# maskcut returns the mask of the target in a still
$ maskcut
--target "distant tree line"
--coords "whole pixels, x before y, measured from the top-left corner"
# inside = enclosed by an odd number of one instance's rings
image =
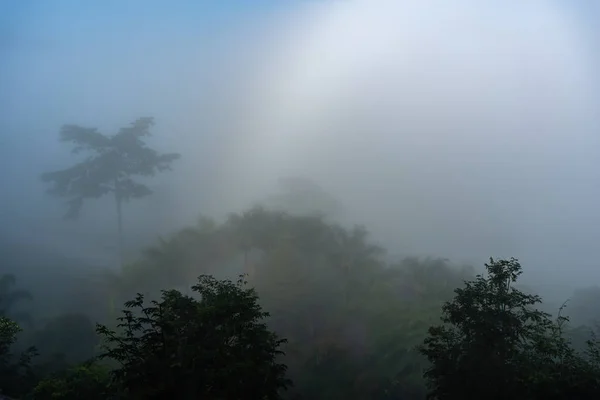
[[[543,299],[516,286],[523,269],[516,259],[491,260],[479,276],[472,267],[452,265],[448,260],[408,258],[396,263],[387,262],[384,249],[373,244],[363,226],[346,227],[332,221],[342,208],[339,201],[305,178],[282,179],[282,192],[266,200],[266,207],[255,207],[219,222],[206,218],[156,242],[132,262],[126,262],[99,287],[97,281],[87,284],[101,295],[96,309],[34,318],[19,306],[33,297],[19,287],[14,276],[6,275],[0,279],[0,395],[23,399],[164,399],[265,400],[270,399],[309,400],[350,399],[365,400],[472,399],[600,399],[600,348],[590,324],[600,293],[598,288],[574,293],[572,323],[562,306],[556,317],[540,310]],[[119,239],[122,244],[122,202],[151,194],[149,188],[132,178],[167,170],[179,154],[160,154],[144,144],[154,120],[142,118],[110,137],[94,129],[68,125],[62,128],[60,139],[73,145],[75,154],[85,150],[89,156],[68,169],[43,174],[43,179],[51,185],[51,193],[67,199],[68,217],[76,217],[85,201],[108,194],[114,195]],[[110,315],[95,324],[89,315]]]
[[[441,260],[407,259],[396,266],[378,263],[382,249],[369,245],[362,229],[349,230],[326,223],[317,217],[301,217],[254,209],[219,226],[206,220],[173,236],[122,272],[119,296],[133,295],[117,319],[93,326],[85,316],[58,316],[27,338],[41,344],[39,349],[19,344],[20,329],[8,307],[3,308],[0,327],[0,389],[11,397],[41,399],[148,399],[167,398],[238,399],[317,399],[349,397],[359,399],[455,399],[459,398],[522,399],[594,399],[600,394],[600,352],[594,335],[588,330],[586,347],[578,350],[570,343],[574,329],[565,316],[554,317],[537,309],[540,297],[522,292],[515,285],[523,269],[516,259],[489,261],[483,275],[474,275],[471,268],[457,268]],[[190,272],[177,271],[183,265],[194,271],[205,268],[192,256],[218,250],[215,240],[233,241],[234,231],[247,238],[247,220],[257,229],[251,234],[264,249],[259,258],[245,261],[254,264],[254,275],[235,282],[200,273],[189,295],[173,289],[158,290],[161,281],[167,287],[189,279]],[[8,304],[17,292],[14,280],[7,278],[0,294],[0,304]],[[225,246],[211,257],[216,269],[224,263],[214,261],[233,248]],[[76,354],[64,355],[76,343],[83,344]],[[278,232],[269,239],[264,230]],[[62,347],[63,358],[54,357]],[[213,246],[197,247],[202,242]],[[249,267],[240,261],[239,268]]]

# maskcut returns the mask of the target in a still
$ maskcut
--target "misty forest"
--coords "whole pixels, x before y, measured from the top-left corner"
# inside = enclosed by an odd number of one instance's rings
[[[600,56],[599,5],[511,2],[389,2],[378,0],[238,3],[237,7],[187,2],[180,10],[137,1],[100,4],[63,0],[0,4],[0,184],[0,399],[95,400],[124,399],[295,400],[600,399],[600,267],[596,252],[600,238],[599,188],[600,154]]]

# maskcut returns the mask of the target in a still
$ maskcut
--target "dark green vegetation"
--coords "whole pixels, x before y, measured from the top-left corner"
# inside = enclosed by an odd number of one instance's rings
[[[52,278],[30,291],[23,290],[21,277],[6,275],[0,281],[0,394],[22,399],[261,399],[366,399],[600,399],[600,350],[592,329],[596,320],[599,288],[576,291],[570,304],[552,315],[542,311],[542,298],[518,288],[521,265],[515,260],[491,260],[481,276],[471,267],[454,265],[445,260],[408,258],[393,262],[382,248],[372,242],[365,227],[346,227],[332,221],[343,208],[338,201],[306,179],[282,180],[282,193],[265,201],[270,208],[256,207],[221,221],[206,219],[161,239],[141,253],[135,262],[73,279],[74,271]],[[149,193],[129,176],[150,174],[169,165],[176,155],[161,156],[140,142],[152,121],[144,118],[110,138],[90,130],[71,127],[63,129],[63,139],[77,143],[76,149],[91,148],[97,154],[71,169],[47,175],[59,193],[70,198],[72,211],[78,211],[83,199],[113,192],[116,202]],[[67,290],[66,301],[55,301],[58,292]],[[18,263],[18,253],[9,261]]]
[[[478,276],[463,288],[457,289],[454,299],[443,306],[443,325],[431,327],[421,350],[431,362],[425,373],[431,387],[430,395],[434,398],[538,399],[597,398],[600,394],[600,363],[598,343],[594,340],[589,340],[586,354],[579,354],[572,348],[564,331],[568,319],[560,315],[554,321],[550,315],[534,308],[542,301],[539,296],[526,294],[512,287],[522,271],[519,262],[512,260],[492,261],[486,265],[488,277]]]
[[[4,309],[7,317],[2,320],[2,367],[11,378],[2,382],[6,395],[43,399],[172,398],[257,399],[320,399],[343,398],[368,399],[424,399],[428,392],[435,398],[566,398],[598,398],[600,367],[597,348],[589,329],[574,329],[563,316],[553,317],[535,309],[541,298],[519,291],[515,284],[522,267],[514,260],[490,261],[485,276],[476,276],[471,268],[453,266],[446,261],[409,259],[396,263],[386,263],[383,250],[370,243],[364,228],[346,229],[317,217],[297,216],[256,208],[219,224],[208,219],[182,230],[147,250],[136,263],[127,266],[105,286],[103,307],[109,316],[111,304],[126,304],[123,312],[117,310],[94,328],[86,315],[60,315],[18,333],[18,328],[10,318],[10,307]],[[21,292],[9,284],[3,286],[1,303]],[[570,346],[570,338],[586,332],[587,346]],[[234,283],[224,278],[244,273],[247,283]],[[36,344],[38,355],[27,349]],[[11,346],[17,334],[23,339]],[[580,293],[572,301],[582,302]]]

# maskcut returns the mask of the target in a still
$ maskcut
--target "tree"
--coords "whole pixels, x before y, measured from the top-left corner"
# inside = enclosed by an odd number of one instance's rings
[[[107,367],[94,362],[84,362],[86,363],[69,368],[62,372],[45,378],[39,381],[33,391],[33,398],[37,400],[78,400],[82,399],[91,400],[105,400],[113,395],[110,379],[109,369]]]
[[[130,399],[186,398],[229,399],[280,399],[280,391],[287,388],[290,383],[285,377],[286,366],[275,361],[283,353],[278,349],[284,341],[271,332],[262,321],[267,315],[258,304],[258,297],[253,289],[244,289],[242,279],[235,284],[228,280],[220,281],[204,274],[192,288],[200,297],[200,301],[175,290],[163,291],[161,299],[146,307],[143,295],[139,294],[135,300],[127,302],[118,326],[122,333],[117,333],[102,325],[97,325],[97,331],[105,340],[105,352],[100,356],[118,362],[120,366],[114,370],[114,380]]]
[[[456,297],[443,306],[442,326],[432,326],[420,350],[432,364],[424,374],[430,385],[429,398],[438,399],[473,398],[500,399],[537,399],[596,398],[600,395],[597,371],[590,361],[577,355],[563,336],[563,326],[567,319],[561,316],[555,321],[550,318],[550,314],[537,310],[534,306],[542,301],[539,296],[526,294],[514,288],[514,284],[523,270],[516,259],[492,261],[486,267],[488,276],[477,275],[475,280],[465,283],[464,288],[455,289]]]
[[[84,160],[67,169],[42,174],[42,181],[52,184],[49,194],[67,198],[68,210],[64,218],[72,219],[78,217],[85,200],[100,197],[112,193],[115,200],[117,219],[120,259],[123,264],[122,202],[149,195],[153,192],[145,185],[132,179],[136,176],[152,176],[159,172],[169,170],[173,161],[177,160],[181,155],[175,153],[161,154],[147,146],[143,139],[150,135],[149,130],[154,123],[153,118],[147,117],[136,120],[131,126],[121,128],[117,134],[111,136],[102,134],[95,128],[87,128],[75,125],[64,125],[60,132],[60,140],[73,145],[72,153],[88,152],[93,154]]]
[[[20,329],[15,322],[5,317],[0,317],[0,393],[5,393],[10,382],[14,378],[17,373],[15,365],[13,363],[13,357],[11,353],[11,348],[16,340],[16,336]]]
[[[35,348],[29,348],[17,357],[12,353],[11,349],[17,339],[17,334],[21,332],[21,328],[12,320],[0,315],[0,396],[4,395],[13,396],[24,394],[32,379],[31,367],[31,359],[36,353]]]
[[[268,197],[265,203],[271,208],[288,212],[295,215],[318,215],[330,217],[337,217],[343,210],[341,202],[325,190],[315,182],[310,179],[298,176],[279,177],[277,184],[278,188],[278,193]]]
[[[425,365],[424,358],[413,348],[425,338],[427,328],[439,319],[441,305],[452,297],[454,288],[473,275],[442,260],[430,259],[408,259],[396,265],[386,265],[382,250],[373,244],[366,230],[360,227],[346,228],[315,215],[295,215],[256,207],[240,214],[233,214],[221,224],[209,223],[184,229],[168,238],[142,257],[139,263],[128,265],[121,273],[120,298],[130,298],[136,291],[152,295],[162,288],[186,285],[190,277],[205,273],[234,276],[243,270],[252,270],[247,279],[260,296],[260,304],[270,312],[269,328],[288,340],[284,362],[289,367],[287,373],[296,384],[287,392],[288,398],[319,399],[341,398],[398,399],[422,399],[426,390],[421,372]]]

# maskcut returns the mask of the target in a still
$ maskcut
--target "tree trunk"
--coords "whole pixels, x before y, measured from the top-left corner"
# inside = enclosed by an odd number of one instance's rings
[[[115,188],[115,197],[117,218],[118,230],[118,241],[119,261],[119,265],[122,269],[124,262],[124,242],[123,237],[122,214],[122,200],[118,188]],[[118,184],[116,181],[115,186]]]

